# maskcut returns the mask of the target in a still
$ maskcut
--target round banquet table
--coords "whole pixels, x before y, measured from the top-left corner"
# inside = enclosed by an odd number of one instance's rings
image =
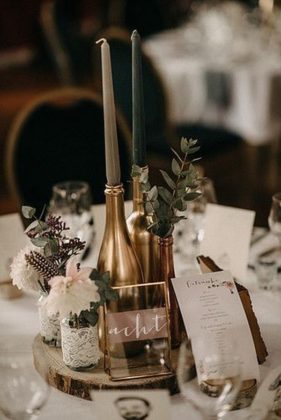
[[[36,302],[37,296],[25,294],[21,298],[12,300],[0,300],[0,349],[2,344],[9,343],[20,354],[32,356],[32,343],[39,330],[39,325]],[[281,295],[258,289],[256,279],[253,271],[249,270],[248,281],[243,284],[249,289],[253,305],[269,355],[265,363],[260,368],[262,381],[269,371],[281,364]],[[39,418],[43,420],[75,420],[79,418],[86,420],[99,420],[95,414],[95,406],[93,402],[74,397],[52,388],[48,402],[42,411]],[[171,398],[171,419],[185,419],[196,420],[196,415],[189,414],[180,395],[176,395]],[[87,263],[95,263],[98,246],[102,236],[102,232],[98,227],[103,225],[104,211],[104,206],[94,206],[94,218],[102,223],[97,223],[96,246]],[[269,235],[254,246],[250,254],[250,259],[254,258],[255,253],[260,252],[263,242],[265,247],[272,243],[272,239]],[[227,419],[245,418],[248,408],[228,414]],[[176,271],[179,267],[182,276],[184,272],[184,265],[183,260],[177,256],[175,259]],[[127,209],[131,208],[129,202]],[[0,415],[0,419],[5,418]]]

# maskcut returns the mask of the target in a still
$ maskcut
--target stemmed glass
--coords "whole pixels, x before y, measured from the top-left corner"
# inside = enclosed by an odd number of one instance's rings
[[[82,181],[65,181],[54,185],[52,191],[52,195],[49,206],[48,213],[50,213],[61,216],[63,220],[70,229],[67,233],[70,237],[79,237],[80,240],[86,242],[85,249],[82,259],[84,259],[88,253],[93,243],[94,233],[94,223],[91,211],[91,194],[89,184]]]
[[[23,357],[19,357],[20,355],[0,356],[0,413],[2,412],[8,419],[15,420],[33,420],[38,417],[41,409],[46,403],[49,396],[49,387],[47,381],[47,376],[43,377],[39,375],[32,365],[32,362]],[[42,370],[43,368],[40,370],[47,373],[47,370]]]
[[[223,418],[232,407],[240,388],[241,383],[240,370],[240,363],[237,357],[230,355],[211,354],[200,360],[200,374],[199,379],[193,377],[194,366],[191,362],[191,353],[192,355],[191,342],[186,339],[181,345],[180,349],[177,370],[177,377],[180,390],[184,397],[187,404],[200,415],[202,419],[210,419],[214,420]]]
[[[270,211],[268,219],[268,223],[271,231],[278,239],[279,243],[278,254],[273,256],[272,251],[271,254],[274,259],[272,263],[273,268],[271,271],[275,271],[275,275],[270,279],[272,283],[270,287],[274,290],[281,291],[280,276],[279,272],[280,268],[278,270],[277,266],[280,266],[281,256],[281,198],[281,192],[276,192],[272,197],[272,202]]]
[[[272,202],[270,211],[268,219],[268,222],[271,232],[278,238],[280,247],[281,247],[281,192],[278,192],[272,196]]]
[[[204,219],[207,203],[217,203],[216,195],[213,183],[211,179],[204,177],[200,182],[198,186],[197,192],[202,194],[196,199],[188,204],[188,218],[190,223],[192,227],[192,240],[194,245],[195,245],[202,241],[204,234]]]

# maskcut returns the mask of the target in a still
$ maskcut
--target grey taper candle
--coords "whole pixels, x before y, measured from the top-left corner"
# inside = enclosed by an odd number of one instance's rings
[[[111,64],[110,53],[110,48],[105,38],[98,41],[98,43],[102,41],[101,49],[102,63],[102,75],[103,97],[104,119],[105,154],[106,160],[106,169],[107,185],[112,186],[120,184],[120,162],[118,144],[116,121],[114,98]]]

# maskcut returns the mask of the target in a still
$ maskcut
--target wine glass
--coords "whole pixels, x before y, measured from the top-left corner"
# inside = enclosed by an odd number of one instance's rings
[[[63,220],[70,229],[67,231],[67,235],[71,237],[77,237],[82,241],[86,241],[85,250],[82,259],[86,257],[92,245],[94,236],[94,223],[91,211],[91,202],[92,202],[89,184],[82,181],[65,181],[54,185],[52,189],[52,195],[49,206],[48,213],[61,216]]]
[[[187,403],[193,410],[197,410],[203,419],[222,419],[231,408],[239,391],[241,383],[240,372],[240,363],[238,358],[230,354],[224,355],[217,353],[211,353],[207,356],[200,359],[199,366],[198,378],[194,378],[194,363],[192,363],[192,350],[190,340],[186,339],[181,345],[179,355],[177,370],[177,377],[180,390],[184,397]]]
[[[213,183],[210,178],[204,177],[199,183],[197,190],[201,195],[193,201],[188,204],[188,217],[191,228],[192,234],[191,238],[192,238],[193,245],[197,245],[198,243],[202,241],[204,234],[204,220],[206,209],[207,203],[217,203],[216,195]]]
[[[271,232],[277,237],[279,241],[279,245],[281,246],[281,192],[278,192],[272,196],[272,202],[270,211],[268,219],[268,222]]]
[[[38,417],[41,409],[46,403],[49,396],[49,387],[47,381],[46,383],[47,376],[43,377],[39,375],[32,365],[32,362],[23,357],[20,357],[18,354],[13,356],[1,356],[0,361],[0,413],[2,412],[8,419],[15,420],[32,420]],[[43,370],[41,365],[41,371],[47,373],[47,370]]]
[[[280,251],[281,247],[281,192],[276,192],[272,197],[272,202],[270,211],[268,219],[268,223],[271,231],[277,238],[279,242],[278,252],[277,256],[271,253],[271,258],[275,264],[273,264],[273,274],[275,274],[268,279],[271,281],[271,289],[281,292],[280,272],[280,268],[277,266],[280,265],[281,255]]]

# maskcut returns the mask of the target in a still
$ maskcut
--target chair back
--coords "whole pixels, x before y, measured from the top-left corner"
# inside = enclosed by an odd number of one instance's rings
[[[10,190],[19,203],[29,204],[40,209],[49,202],[53,185],[58,182],[69,180],[83,180],[90,184],[94,204],[104,202],[104,187],[106,182],[105,167],[104,128],[102,98],[98,95],[85,89],[66,88],[53,91],[40,97],[24,108],[16,118],[9,133],[7,145],[6,170]],[[117,111],[117,125],[122,179],[126,190],[130,177],[130,158],[131,154],[130,145],[130,130]]]

